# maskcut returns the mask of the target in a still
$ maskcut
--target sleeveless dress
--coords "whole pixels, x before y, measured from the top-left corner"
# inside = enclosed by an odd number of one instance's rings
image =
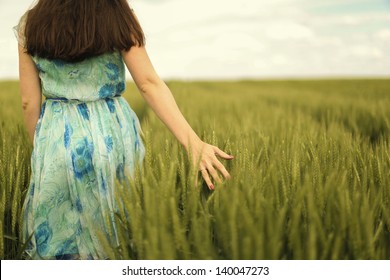
[[[116,179],[123,182],[126,176],[133,176],[136,165],[142,165],[145,154],[145,148],[141,138],[143,134],[138,118],[122,95],[125,89],[125,67],[120,52],[112,52],[74,63],[69,63],[59,60],[49,60],[34,56],[32,58],[38,70],[41,83],[42,93],[46,98],[42,105],[35,132],[31,163],[31,179],[23,207],[22,242],[27,244],[25,252],[30,259],[107,259],[98,236],[107,236],[113,247],[117,245],[114,215],[117,209],[117,202],[114,196]],[[20,44],[25,43],[21,32],[23,24],[23,18],[15,29]]]

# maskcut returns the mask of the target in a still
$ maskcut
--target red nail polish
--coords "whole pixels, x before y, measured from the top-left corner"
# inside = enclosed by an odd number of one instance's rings
[[[210,185],[210,188],[213,189],[214,189],[214,185]]]

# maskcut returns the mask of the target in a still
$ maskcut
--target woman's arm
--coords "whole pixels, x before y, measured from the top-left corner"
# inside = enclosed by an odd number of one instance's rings
[[[165,124],[178,140],[192,156],[193,163],[197,164],[199,159],[199,170],[202,170],[202,175],[210,189],[214,188],[208,173],[210,173],[216,182],[220,183],[221,180],[216,170],[218,168],[225,178],[230,178],[229,174],[222,163],[217,159],[216,155],[226,159],[231,159],[234,157],[227,154],[218,148],[202,141],[193,130],[183,116],[178,107],[170,90],[157,74],[147,54],[145,47],[133,46],[128,52],[122,51],[123,58],[128,69],[141,94],[149,105],[160,119]]]
[[[24,120],[30,140],[33,144],[34,140],[34,136],[36,125],[38,121],[41,107],[41,103],[42,99],[40,81],[37,69],[30,55],[27,54],[25,49],[19,44],[19,72],[20,86],[21,98],[23,113]]]

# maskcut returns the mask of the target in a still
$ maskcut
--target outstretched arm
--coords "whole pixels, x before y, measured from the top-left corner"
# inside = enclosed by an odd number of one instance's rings
[[[202,172],[202,175],[210,189],[215,188],[210,179],[209,173],[216,181],[220,184],[221,180],[216,170],[217,168],[225,178],[230,178],[229,174],[222,163],[217,159],[216,155],[226,159],[231,159],[234,157],[227,154],[215,146],[203,142],[192,129],[180,111],[169,88],[167,86],[157,74],[149,58],[144,46],[133,46],[128,52],[122,51],[123,58],[128,69],[141,94],[147,103],[178,140],[185,148],[187,152],[192,154],[192,158],[194,165],[199,162],[199,168]]]
[[[41,106],[41,102],[42,100],[40,82],[38,72],[32,59],[31,56],[26,53],[24,48],[19,44],[19,71],[20,87],[21,97],[23,112],[24,122],[31,142],[34,143],[34,136],[35,130],[39,117]]]

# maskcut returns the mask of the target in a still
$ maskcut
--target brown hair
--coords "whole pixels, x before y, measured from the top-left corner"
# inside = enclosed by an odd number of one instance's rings
[[[96,56],[108,52],[125,50],[128,51],[133,45],[142,46],[146,43],[143,31],[136,17],[132,11],[126,0],[39,0],[37,4],[28,12],[25,32],[27,53],[41,57],[51,59],[58,59],[73,62],[79,61],[89,57]]]

